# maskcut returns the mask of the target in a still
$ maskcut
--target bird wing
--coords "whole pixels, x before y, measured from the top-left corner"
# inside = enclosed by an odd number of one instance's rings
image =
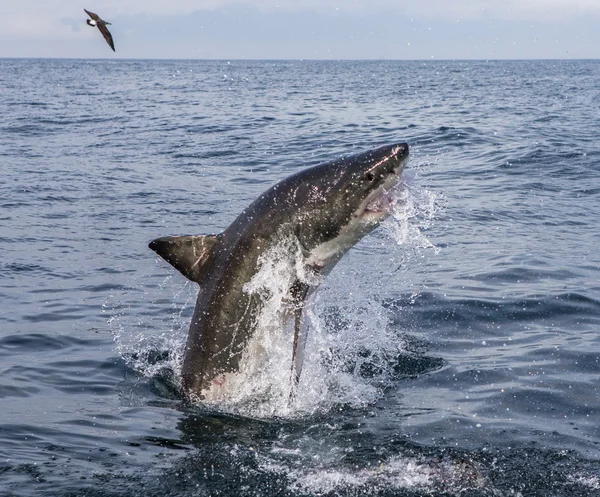
[[[114,42],[111,34],[106,25],[104,21],[100,21],[97,26],[106,41],[113,51],[116,51],[114,46]]]
[[[96,14],[85,9],[83,9],[87,14],[90,17],[94,20],[97,21],[102,21],[100,17]]]

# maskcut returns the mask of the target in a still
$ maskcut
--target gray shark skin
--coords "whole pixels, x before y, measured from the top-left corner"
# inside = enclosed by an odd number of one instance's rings
[[[303,170],[279,182],[261,195],[237,217],[227,229],[219,235],[162,237],[150,242],[149,247],[171,264],[185,276],[201,286],[188,334],[182,369],[182,386],[185,394],[193,400],[211,399],[211,393],[221,388],[238,370],[249,343],[255,332],[264,297],[257,293],[248,292],[245,286],[258,271],[262,254],[285,243],[298,249],[289,251],[290,264],[300,259],[302,266],[290,288],[285,301],[295,329],[291,362],[291,395],[300,377],[306,337],[301,325],[303,305],[308,296],[348,249],[376,227],[390,213],[391,191],[398,183],[408,159],[408,144],[401,143],[340,159]],[[312,274],[318,278],[306,278],[303,273]]]

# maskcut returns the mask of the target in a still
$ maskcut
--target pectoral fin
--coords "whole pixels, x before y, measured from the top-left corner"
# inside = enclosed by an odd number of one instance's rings
[[[211,266],[216,252],[219,239],[219,235],[208,235],[206,236],[186,236],[164,237],[156,239],[149,243],[149,247],[171,264],[186,277],[200,285]]]
[[[296,280],[291,289],[291,293],[294,307],[294,335],[292,361],[291,374],[291,390],[290,397],[293,398],[299,381],[302,369],[304,357],[304,353],[307,337],[307,331],[305,327],[303,328],[302,315],[306,298],[310,288],[307,284]]]

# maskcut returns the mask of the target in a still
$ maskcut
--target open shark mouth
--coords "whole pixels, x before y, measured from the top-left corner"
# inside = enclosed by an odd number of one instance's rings
[[[384,191],[379,197],[374,199],[368,203],[366,207],[364,212],[367,214],[371,213],[376,214],[381,213],[381,214],[389,212],[392,207],[394,203],[394,198],[393,191],[391,190],[389,191]]]
[[[388,189],[383,188],[378,191],[375,197],[369,200],[361,216],[362,217],[382,217],[388,215],[399,200],[399,194],[402,188],[401,183],[397,182]]]

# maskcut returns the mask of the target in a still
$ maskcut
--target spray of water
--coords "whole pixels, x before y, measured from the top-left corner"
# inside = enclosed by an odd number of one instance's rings
[[[107,321],[114,339],[118,355],[123,358],[127,365],[141,376],[149,378],[160,376],[169,371],[173,372],[180,371],[182,365],[186,331],[189,324],[189,314],[195,299],[195,289],[191,283],[187,282],[173,293],[173,275],[164,278],[162,282],[154,286],[148,286],[146,278],[141,278],[138,284],[132,286],[128,291],[109,296],[103,307],[103,312],[108,315]],[[151,314],[136,312],[140,306],[139,302],[149,300],[161,310]],[[171,374],[175,382],[173,387],[178,388],[179,379],[177,374]],[[163,297],[170,293],[172,297],[168,301]]]
[[[408,249],[432,249],[437,253],[439,249],[432,244],[425,234],[426,230],[430,227],[440,207],[441,196],[419,185],[415,171],[409,170],[404,173],[402,182],[397,190],[396,198],[391,211],[390,221],[384,224],[384,228],[392,240]]]
[[[302,494],[321,495],[332,495],[347,494],[354,495],[388,493],[396,494],[408,490],[423,492],[429,495],[464,495],[465,492],[483,488],[486,482],[476,465],[463,461],[456,461],[449,458],[433,461],[417,457],[395,456],[377,466],[367,468],[343,467],[336,465],[317,467],[310,465],[291,469],[284,464],[278,463],[266,456],[260,461],[267,470],[283,472],[290,482],[290,489]]]
[[[290,302],[286,300],[289,288],[297,277],[309,284],[316,284],[320,277],[304,269],[300,248],[296,242],[288,240],[263,255],[258,271],[243,291],[260,294],[264,304],[257,318],[257,330],[242,361],[240,372],[231,379],[226,395],[220,398],[214,407],[229,412],[257,417],[294,417],[328,411],[336,406],[363,407],[376,401],[392,379],[392,363],[405,346],[397,331],[389,327],[387,311],[378,295],[378,281],[387,275],[374,275],[362,268],[372,268],[371,260],[387,257],[384,252],[401,251],[408,254],[435,248],[424,233],[434,218],[438,203],[438,196],[419,185],[415,177],[409,176],[396,191],[390,217],[385,222],[377,237],[370,237],[354,252],[347,255],[348,263],[341,262],[325,280],[321,288],[310,297],[305,308],[305,326],[308,333],[303,370],[295,397],[290,401],[290,387],[293,332],[293,315]],[[164,304],[159,315],[139,317],[141,321],[132,327],[125,322],[126,309],[115,309],[109,321],[119,352],[140,375],[150,377],[161,373],[166,367],[172,370],[176,379],[180,370],[188,323],[195,296],[191,285],[187,285],[169,300],[179,303],[169,308],[171,322],[168,331],[158,334],[153,330],[165,329]],[[166,350],[159,361],[153,360],[154,352]],[[159,286],[166,287],[171,282],[167,279]],[[369,246],[369,238],[377,240]],[[402,255],[403,264],[408,256]]]

